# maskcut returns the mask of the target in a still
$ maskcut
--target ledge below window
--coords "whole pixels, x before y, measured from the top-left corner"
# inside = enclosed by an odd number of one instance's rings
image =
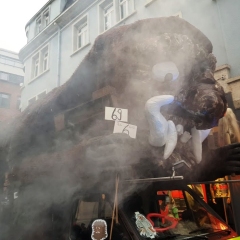
[[[136,10],[134,11],[130,14],[124,18],[122,19],[113,26],[111,27],[113,27],[120,24],[129,18],[137,12]]]
[[[157,0],[146,0],[145,8],[146,7],[147,7],[151,4]]]
[[[91,45],[91,42],[88,43],[82,47],[73,52],[70,56],[70,57],[74,56],[74,55],[88,46]]]
[[[46,73],[50,70],[49,68],[34,78],[29,81],[28,84],[28,85],[32,83],[33,82]]]

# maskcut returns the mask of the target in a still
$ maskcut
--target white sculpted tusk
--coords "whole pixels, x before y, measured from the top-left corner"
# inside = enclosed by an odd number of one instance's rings
[[[197,163],[200,163],[202,159],[202,143],[206,138],[209,134],[211,130],[212,129],[202,130],[197,130],[195,127],[191,129],[192,139],[193,152]]]
[[[204,130],[199,130],[201,133],[201,141],[203,142],[208,136],[211,130],[212,129],[208,129]]]
[[[150,99],[149,99],[145,105],[146,116],[148,121],[150,130],[149,141],[150,145],[157,147],[160,147],[166,144],[168,129],[168,123],[167,121],[160,112],[161,105],[162,106],[170,103],[174,100],[174,96],[170,95],[160,95],[162,96],[157,96]]]
[[[178,135],[177,130],[174,123],[172,121],[168,121],[168,125],[167,138],[166,144],[164,150],[164,159],[166,159],[171,155],[175,148],[176,147]]]
[[[201,132],[194,127],[194,128],[191,129],[192,141],[193,152],[197,163],[200,163],[202,159],[202,147]]]

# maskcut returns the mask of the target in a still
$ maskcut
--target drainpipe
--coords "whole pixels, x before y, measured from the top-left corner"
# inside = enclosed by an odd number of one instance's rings
[[[57,59],[57,81],[56,86],[59,87],[60,85],[60,74],[61,58],[61,29],[59,25],[55,22],[54,21],[54,25],[57,25],[58,29],[58,44]]]

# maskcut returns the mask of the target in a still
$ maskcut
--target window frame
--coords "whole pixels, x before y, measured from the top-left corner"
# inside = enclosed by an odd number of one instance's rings
[[[17,99],[16,108],[17,110],[21,110],[21,96],[18,96]]]
[[[29,83],[40,76],[44,73],[49,70],[49,57],[50,49],[49,44],[47,44],[44,46],[38,51],[33,55],[32,60],[31,74],[31,78],[29,82]],[[47,53],[47,57],[45,56]],[[37,68],[37,72],[36,74],[36,70]],[[46,65],[46,69],[45,67]]]
[[[23,65],[19,60],[4,56],[0,55],[0,63],[5,65],[12,66],[20,68],[23,68]]]
[[[42,19],[41,15],[37,17],[36,20],[36,28],[35,33],[36,35],[40,33],[42,30]]]
[[[88,14],[86,14],[82,16],[82,17],[72,24],[72,50],[73,54],[79,51],[85,47],[90,44],[89,29],[89,18]],[[81,45],[79,45],[79,37],[81,37]],[[79,33],[79,30],[81,30],[84,29],[83,31]]]
[[[103,26],[105,32],[106,31],[111,28],[114,24],[114,16],[115,18],[114,9],[114,4],[112,1],[111,3],[104,7],[103,10],[103,14],[104,22]],[[106,17],[108,16],[110,15],[111,24],[110,25],[107,29],[106,27]],[[109,9],[111,10],[109,11],[108,11]],[[107,12],[105,12],[106,10],[107,10]]]
[[[28,99],[28,105],[30,105],[35,102],[39,100],[40,99],[42,99],[42,97],[38,97],[42,94],[45,93],[46,96],[47,94],[47,90],[45,90],[32,97]],[[31,103],[29,102],[32,100],[35,99],[35,101]]]
[[[40,57],[43,57],[42,58],[42,59],[40,58],[41,63],[41,68],[42,66],[41,72],[43,73],[48,70],[49,66],[49,50],[48,45],[46,46],[43,48],[42,48]]]
[[[0,92],[0,108],[6,109],[10,109],[11,103],[11,94],[2,92]],[[2,96],[3,95],[8,96],[8,98],[6,98],[8,101],[8,106],[4,106],[2,103],[2,99],[4,99]]]
[[[42,16],[43,14],[43,27],[45,27],[49,25],[50,21],[50,9],[48,8],[44,11],[43,12]]]
[[[129,0],[119,0],[118,5],[119,3],[119,19],[120,21],[126,18],[129,14]],[[123,12],[122,11],[122,7],[124,8],[124,7],[125,4],[126,10],[125,8],[126,13],[125,14],[127,15],[123,16],[125,15],[122,16],[122,14],[124,13],[124,9],[123,10]]]
[[[0,80],[3,81],[9,81],[9,73],[4,72],[0,71]],[[2,76],[4,76],[5,74],[6,78],[7,79],[3,79]]]
[[[83,23],[82,25],[77,28],[77,49],[79,49],[86,45],[87,41],[87,35],[88,31],[87,27],[87,23]]]
[[[35,21],[36,26],[35,27],[35,35],[37,35],[45,28],[49,25],[50,21],[50,6],[49,6],[41,12],[37,17]],[[46,24],[46,20],[47,18],[48,20]],[[47,14],[49,16],[46,18]]]
[[[135,6],[135,0],[102,0],[98,5],[98,22],[99,22],[98,26],[99,34],[103,33],[103,32],[107,31],[113,27],[119,24],[131,16],[135,13],[136,13]],[[111,6],[112,4],[113,10],[109,12],[113,15],[111,19],[113,19],[111,25],[107,30],[106,28],[105,17],[106,15],[104,10],[110,6]],[[126,14],[122,15],[121,10],[121,6],[125,6],[125,13]]]

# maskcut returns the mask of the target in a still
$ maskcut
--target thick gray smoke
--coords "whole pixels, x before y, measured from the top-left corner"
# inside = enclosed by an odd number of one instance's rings
[[[52,239],[52,226],[56,227],[55,233],[59,233],[59,239],[63,239],[63,232],[66,233],[70,222],[72,200],[75,193],[91,187],[112,191],[114,188],[116,172],[120,170],[125,178],[134,177],[141,177],[141,173],[148,173],[152,177],[148,168],[151,164],[150,158],[156,165],[162,165],[165,172],[161,174],[170,175],[169,168],[181,153],[177,151],[169,162],[162,160],[162,150],[150,147],[148,143],[148,137],[149,131],[144,112],[145,103],[150,98],[157,95],[168,94],[177,95],[183,89],[187,88],[190,82],[202,74],[199,65],[210,65],[208,57],[210,42],[199,31],[182,20],[173,18],[158,20],[150,19],[128,26],[112,29],[99,37],[88,55],[67,83],[50,95],[45,102],[40,102],[23,113],[23,117],[26,121],[17,134],[17,139],[10,143],[11,156],[9,164],[13,167],[9,176],[12,184],[10,193],[18,191],[18,199],[9,199],[12,209],[9,223],[10,239]],[[54,115],[91,100],[93,92],[109,85],[115,89],[114,98],[109,97],[104,103],[104,98],[95,99],[89,107],[81,106],[89,117],[82,125],[69,120],[68,128],[61,132],[55,132]],[[132,139],[124,134],[112,134],[114,124],[105,121],[102,111],[107,104],[129,109],[129,123],[138,126],[137,139]],[[167,81],[160,83],[153,76],[152,69],[158,62],[170,61],[175,63],[179,71],[179,77],[174,83]],[[128,173],[130,165],[137,165],[140,161],[144,162],[143,168],[133,174]],[[95,107],[98,101],[103,102],[104,106]],[[185,27],[182,33],[179,29],[179,24]],[[194,38],[197,32],[200,39]],[[3,219],[8,215],[6,210]],[[81,121],[86,117],[82,114]],[[44,124],[40,125],[40,119]]]

